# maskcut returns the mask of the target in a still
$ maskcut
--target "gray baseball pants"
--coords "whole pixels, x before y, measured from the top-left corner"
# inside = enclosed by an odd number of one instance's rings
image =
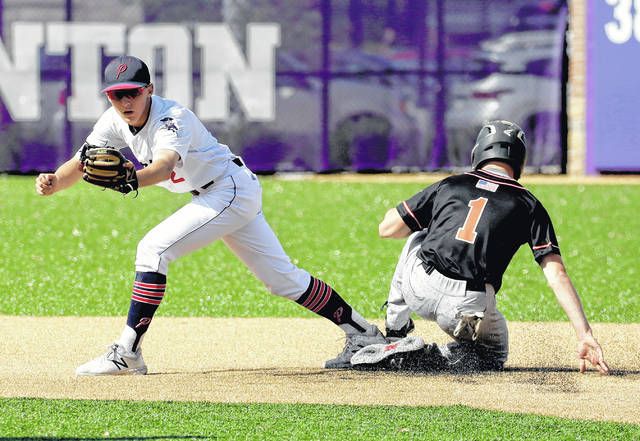
[[[480,353],[492,362],[504,363],[508,356],[508,331],[505,318],[497,309],[494,288],[489,284],[485,285],[485,291],[467,291],[465,281],[451,279],[434,270],[428,275],[424,268],[423,263],[417,255],[425,231],[414,233],[409,237],[401,253],[390,287],[386,323],[387,329],[398,330],[408,323],[411,311],[427,320],[435,321],[441,329],[459,343],[466,343],[454,337],[453,333],[463,314],[484,313],[484,318],[480,324],[475,346],[481,349]],[[440,347],[444,357],[452,356],[450,348],[470,347],[474,345],[457,345],[455,343]]]

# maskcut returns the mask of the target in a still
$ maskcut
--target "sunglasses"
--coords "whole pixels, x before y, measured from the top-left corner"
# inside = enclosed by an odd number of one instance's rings
[[[112,100],[118,101],[126,97],[134,99],[141,95],[147,86],[143,86],[145,87],[141,87],[130,89],[115,90],[106,92],[106,95]]]

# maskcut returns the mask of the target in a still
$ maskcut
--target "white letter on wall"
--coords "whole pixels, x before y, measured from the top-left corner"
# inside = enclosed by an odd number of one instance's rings
[[[201,96],[196,102],[196,112],[202,120],[221,120],[227,118],[229,113],[229,97],[228,82],[232,84],[248,120],[261,121],[269,121],[275,119],[275,48],[280,45],[280,28],[278,24],[254,24],[247,24],[247,49],[249,62],[248,65],[228,26],[224,25],[197,25],[195,31],[195,43],[202,48],[201,77],[202,90]]]
[[[30,121],[39,120],[41,111],[40,100],[40,71],[39,48],[44,44],[44,27],[42,23],[15,22],[11,27],[12,31],[12,48],[14,63],[12,63],[2,42],[0,39],[0,96],[13,120],[18,121]]]
[[[75,23],[57,22],[47,24],[47,51],[52,54],[63,55],[67,53],[68,47],[73,48],[72,59],[72,90],[73,94],[68,101],[69,121],[81,121],[94,120],[99,117],[104,110],[107,103],[105,98],[100,93],[102,82],[102,64],[100,48],[104,47],[105,54],[118,55],[123,53],[124,43],[125,25],[121,24],[87,23]]]
[[[145,61],[154,77],[155,58],[154,53],[157,48],[164,49],[163,58],[163,80],[162,95],[190,108],[193,100],[192,53],[191,35],[184,26],[167,24],[146,24],[133,27],[129,36],[129,53]]]

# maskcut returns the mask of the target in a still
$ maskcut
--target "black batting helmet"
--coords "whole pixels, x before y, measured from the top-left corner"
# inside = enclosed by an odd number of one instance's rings
[[[525,162],[526,154],[526,146],[525,135],[521,128],[516,124],[512,122],[503,120],[496,120],[485,123],[479,132],[474,146],[471,155],[472,168],[475,170],[479,168],[486,162],[490,160],[500,160],[508,163],[513,169],[515,179],[519,179]]]

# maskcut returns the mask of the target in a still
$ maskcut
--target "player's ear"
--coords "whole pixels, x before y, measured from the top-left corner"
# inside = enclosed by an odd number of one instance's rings
[[[154,91],[154,87],[153,83],[149,83],[148,88],[149,94],[152,95]]]

